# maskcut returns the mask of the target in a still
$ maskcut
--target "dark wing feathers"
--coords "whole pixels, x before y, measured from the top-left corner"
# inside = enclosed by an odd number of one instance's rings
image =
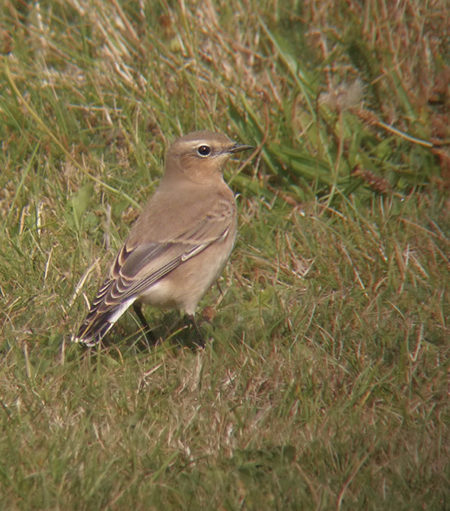
[[[111,269],[110,277],[106,279],[96,295],[88,315],[80,329],[76,339],[88,345],[93,345],[100,341],[123,311],[141,294],[152,285],[176,268],[182,263],[202,251],[217,240],[226,236],[230,228],[232,221],[234,205],[227,201],[217,201],[216,207],[191,229],[169,241],[144,243],[136,246],[130,246],[126,243],[119,252]],[[124,307],[127,300],[131,301]],[[118,310],[118,317],[114,317]]]

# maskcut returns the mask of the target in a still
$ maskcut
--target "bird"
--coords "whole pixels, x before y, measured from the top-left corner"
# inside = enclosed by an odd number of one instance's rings
[[[91,347],[98,345],[126,310],[132,306],[145,331],[150,331],[141,306],[147,304],[164,309],[177,309],[184,313],[198,334],[198,346],[204,346],[204,342],[195,320],[195,311],[199,301],[221,273],[230,256],[237,235],[237,212],[234,194],[223,179],[222,170],[225,163],[233,154],[252,149],[252,146],[236,143],[222,133],[203,130],[192,132],[176,139],[167,151],[164,174],[158,187],[143,209],[111,266],[107,276],[97,293],[88,313],[77,334],[72,336],[72,341]]]

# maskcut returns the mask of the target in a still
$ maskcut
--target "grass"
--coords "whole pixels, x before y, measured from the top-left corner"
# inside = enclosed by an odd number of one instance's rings
[[[408,0],[401,2],[256,2],[74,1],[7,2],[0,10],[1,89],[0,258],[0,428],[0,508],[5,509],[421,509],[440,510],[448,507],[448,233],[449,229],[448,80],[445,3]],[[229,165],[225,176],[239,196],[240,229],[237,245],[220,281],[222,293],[214,286],[201,303],[199,317],[209,342],[205,351],[193,351],[179,345],[189,337],[175,313],[146,312],[165,342],[153,349],[143,349],[136,319],[127,313],[112,331],[106,348],[86,352],[69,343],[111,259],[161,175],[165,147],[178,134],[211,127],[258,148],[250,159]]]

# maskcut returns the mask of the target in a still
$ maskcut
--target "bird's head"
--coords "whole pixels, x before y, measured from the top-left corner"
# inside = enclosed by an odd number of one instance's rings
[[[169,149],[167,154],[165,176],[169,178],[173,175],[182,173],[187,179],[200,183],[203,182],[207,183],[221,178],[221,174],[223,166],[228,159],[234,154],[245,150],[252,149],[252,146],[238,144],[232,141],[226,136],[220,133],[205,131],[196,131],[175,140]]]

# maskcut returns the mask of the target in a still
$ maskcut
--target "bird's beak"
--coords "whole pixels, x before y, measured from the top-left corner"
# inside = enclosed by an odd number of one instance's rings
[[[239,152],[247,150],[254,149],[254,147],[252,146],[247,145],[243,145],[236,143],[229,148],[228,148],[226,152],[233,154]]]

